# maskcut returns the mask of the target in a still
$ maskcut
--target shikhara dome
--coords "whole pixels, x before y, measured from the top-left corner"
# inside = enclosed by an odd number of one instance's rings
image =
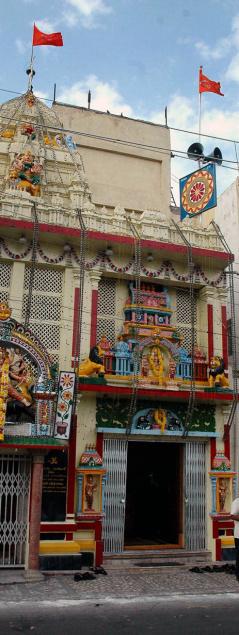
[[[13,198],[15,203],[21,204],[20,199],[33,199],[35,204],[62,209],[71,209],[81,206],[83,199],[89,199],[90,195],[84,171],[83,163],[72,135],[64,130],[54,111],[46,105],[30,91],[5,103],[0,107],[0,205],[5,199]]]

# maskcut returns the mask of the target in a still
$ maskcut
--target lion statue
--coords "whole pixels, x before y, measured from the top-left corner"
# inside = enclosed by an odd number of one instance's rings
[[[210,367],[208,381],[210,387],[228,387],[229,385],[228,379],[226,378],[225,373],[225,364],[222,358],[218,356],[215,356],[210,359]]]
[[[92,347],[90,351],[89,358],[83,360],[80,364],[78,370],[78,376],[90,376],[96,374],[101,377],[105,375],[105,371],[103,363],[103,358],[99,356],[103,353],[98,345]]]

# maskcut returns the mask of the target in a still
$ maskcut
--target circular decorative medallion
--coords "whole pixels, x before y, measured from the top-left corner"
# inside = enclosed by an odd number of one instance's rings
[[[198,170],[197,173],[190,176],[184,186],[182,193],[182,205],[186,212],[190,214],[194,214],[199,212],[205,209],[211,198],[213,194],[214,190],[214,182],[212,174],[206,169]]]

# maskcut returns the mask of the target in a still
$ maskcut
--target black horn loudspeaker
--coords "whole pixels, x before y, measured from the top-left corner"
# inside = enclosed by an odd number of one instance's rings
[[[204,157],[203,162],[205,163],[209,162],[213,162],[220,166],[222,163],[223,158],[222,155],[221,150],[217,147],[212,151],[211,151],[209,155]]]
[[[203,158],[203,151],[204,149],[202,145],[198,142],[197,142],[190,145],[187,151],[187,154],[189,158],[197,161]]]

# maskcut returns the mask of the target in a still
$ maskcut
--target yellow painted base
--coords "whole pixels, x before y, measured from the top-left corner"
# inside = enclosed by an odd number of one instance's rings
[[[81,549],[80,543],[76,541],[54,540],[48,540],[42,541],[40,543],[39,555],[51,554],[71,554],[80,553]]]
[[[88,539],[81,539],[83,540],[64,541],[66,540],[59,541],[61,540],[51,540],[41,541],[40,544],[39,554],[41,555],[52,554],[50,555],[57,554],[74,554],[82,552],[86,552],[90,551],[95,552],[96,548],[96,544],[94,540]]]
[[[221,538],[221,546],[224,547],[234,547],[234,537],[232,536],[224,536],[222,537]]]

